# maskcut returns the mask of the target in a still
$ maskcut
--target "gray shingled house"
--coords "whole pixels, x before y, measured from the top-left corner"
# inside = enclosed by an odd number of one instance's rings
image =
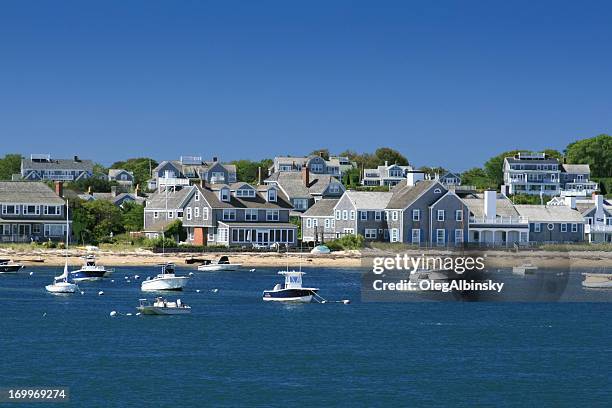
[[[51,155],[32,154],[29,159],[24,157],[21,162],[21,179],[31,181],[45,180],[60,181],[75,181],[93,176],[93,162],[90,160],[83,160],[76,156],[71,159],[56,159],[51,157]]]
[[[61,197],[63,193],[61,183],[56,184],[56,192],[43,182],[15,181],[1,181],[0,186],[0,204],[1,208],[0,219],[0,241],[5,242],[25,242],[55,240],[64,240],[66,229],[65,200]]]
[[[302,234],[302,242],[323,242],[337,238],[335,226],[334,208],[340,199],[332,199],[326,198],[318,201],[313,205],[301,216]]]

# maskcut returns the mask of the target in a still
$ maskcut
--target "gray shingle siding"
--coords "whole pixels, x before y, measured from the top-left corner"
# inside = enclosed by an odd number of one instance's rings
[[[537,242],[541,243],[546,242],[580,242],[584,241],[584,226],[582,223],[562,222],[539,222],[530,220],[529,225],[529,240],[532,242]],[[536,224],[540,224],[540,232],[536,232]],[[567,229],[564,233],[562,230],[562,225],[565,224]],[[576,226],[577,230],[576,232],[572,232],[572,225]],[[549,230],[549,226],[553,228]]]

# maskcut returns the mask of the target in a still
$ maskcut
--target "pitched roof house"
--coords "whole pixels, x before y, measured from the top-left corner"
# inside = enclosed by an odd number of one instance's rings
[[[213,157],[212,161],[204,161],[201,157],[191,156],[181,156],[179,160],[162,161],[153,170],[152,178],[148,183],[149,190],[154,190],[158,188],[163,188],[167,185],[174,186],[188,185],[190,181],[198,182],[201,180],[214,184],[219,183],[232,183],[236,181],[236,165],[224,164],[219,161],[217,157]]]
[[[21,178],[24,180],[34,181],[41,180],[66,181],[74,181],[91,177],[93,176],[93,162],[90,160],[83,160],[76,156],[71,159],[59,159],[51,158],[51,155],[32,154],[29,159],[24,157],[21,162]]]

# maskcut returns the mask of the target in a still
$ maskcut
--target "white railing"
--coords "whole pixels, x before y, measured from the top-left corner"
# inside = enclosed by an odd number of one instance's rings
[[[43,174],[42,179],[45,180],[49,180],[66,181],[70,181],[74,180],[74,176],[72,175],[55,175]]]
[[[494,218],[496,219],[484,217],[470,217],[469,222],[471,224],[528,224],[528,219],[525,217],[500,217],[502,216]]]
[[[595,225],[585,224],[585,233],[599,232],[606,233],[612,233],[612,225],[596,224]]]
[[[184,186],[189,185],[189,179],[185,178],[180,178],[170,177],[168,178],[159,178],[158,181],[158,185],[159,187],[164,186]]]

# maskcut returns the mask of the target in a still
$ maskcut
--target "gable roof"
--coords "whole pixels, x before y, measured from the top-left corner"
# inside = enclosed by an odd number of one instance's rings
[[[131,175],[133,178],[133,172],[125,170],[126,169],[109,169],[108,171],[108,175],[111,177],[115,177],[121,174],[121,173],[125,173]]]
[[[194,186],[186,186],[186,187],[174,190],[156,192],[149,196],[146,201],[146,210],[154,209],[163,210],[167,208],[172,209],[181,208],[184,204],[189,196],[194,190]],[[166,196],[167,198],[167,206],[166,203]]]
[[[79,170],[93,172],[93,162],[90,160],[80,160],[76,161],[73,159],[52,159],[48,161],[34,161],[27,158],[23,158],[21,163],[23,170],[49,170],[54,169],[75,170]]]
[[[413,186],[408,186],[406,180],[402,180],[391,192],[393,196],[389,202],[387,208],[392,209],[403,209],[409,206],[426,191],[436,186],[443,190],[447,190],[436,180],[422,180],[418,182]]]
[[[496,197],[496,215],[501,217],[510,218],[508,217],[516,218],[520,216],[510,199],[504,195],[498,193]],[[471,213],[477,218],[481,218],[485,217],[484,204],[484,194],[480,193],[472,196],[462,198],[462,200],[467,206]]]
[[[301,215],[304,217],[308,217],[333,216],[334,211],[334,207],[335,207],[339,200],[340,199],[326,199],[328,198],[319,200],[304,213]]]
[[[583,174],[590,173],[590,166],[587,164],[562,164],[562,170],[567,173],[576,174]]]
[[[348,190],[344,194],[352,203],[356,209],[361,209],[382,210],[386,208],[393,195],[391,192],[379,192],[359,191]]]
[[[65,204],[65,201],[54,192],[49,186],[42,182],[16,181],[0,181],[0,202],[5,203],[43,204],[60,205]]]
[[[275,209],[291,209],[292,206],[286,196],[276,189],[277,193],[277,202],[268,202],[266,196],[268,189],[266,186],[260,186],[257,190],[255,197],[237,197],[231,194],[229,202],[219,200],[219,189],[205,188],[198,186],[194,186],[201,194],[204,199],[213,209],[250,208]]]
[[[308,198],[313,195],[322,195],[331,183],[335,182],[342,186],[339,180],[331,175],[323,174],[314,174],[310,173],[310,185],[306,187],[303,181],[301,172],[276,172],[264,181],[268,183],[277,183],[278,185],[290,199],[297,198]]]

